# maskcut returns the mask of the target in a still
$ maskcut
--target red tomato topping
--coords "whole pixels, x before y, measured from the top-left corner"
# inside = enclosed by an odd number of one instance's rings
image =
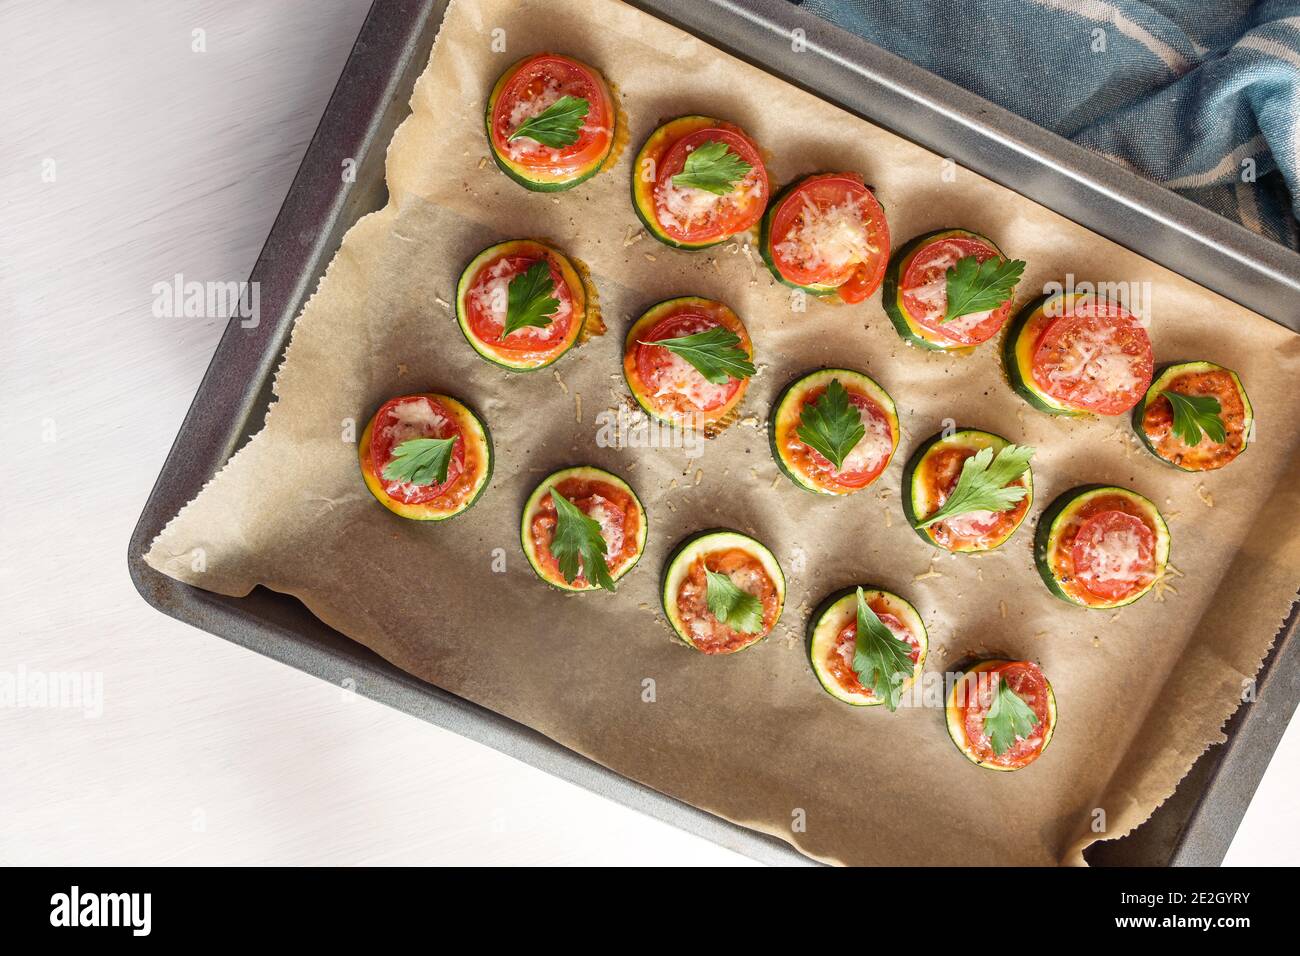
[[[384,404],[376,414],[372,427],[370,442],[371,466],[385,494],[396,501],[408,504],[423,504],[437,499],[453,487],[464,472],[465,442],[461,429],[454,416],[441,402],[419,395],[395,398]],[[392,461],[396,447],[406,440],[424,438],[448,438],[457,437],[448,466],[446,481],[437,485],[420,485],[389,480],[383,477],[383,470]]]
[[[1154,580],[1156,570],[1154,533],[1139,517],[1120,511],[1105,511],[1087,517],[1079,527],[1070,546],[1076,580],[1091,593],[1111,601],[1123,599],[1144,588]]]
[[[890,253],[889,230],[880,204],[856,173],[813,175],[789,191],[781,200],[772,218],[769,240],[771,258],[783,278],[799,286],[835,287],[843,301],[852,303],[866,300],[882,283]]]
[[[914,255],[901,279],[900,290],[907,313],[922,327],[934,333],[947,344],[974,345],[987,341],[999,331],[1008,318],[1011,308],[1010,298],[995,310],[954,317],[946,322],[942,321],[947,305],[947,271],[963,258],[973,256],[980,262],[1001,257],[997,251],[987,244],[966,236],[953,236],[935,240],[922,246]]]
[[[752,643],[770,631],[775,624],[780,610],[780,598],[774,582],[761,562],[746,551],[734,548],[705,554],[695,560],[679,587],[677,597],[678,614],[694,645],[705,654],[718,654],[734,652]],[[706,569],[728,575],[736,586],[759,598],[763,608],[763,629],[755,634],[739,632],[720,622],[708,608]]]
[[[1220,415],[1225,427],[1225,441],[1219,444],[1203,434],[1198,445],[1189,446],[1172,431],[1172,408],[1167,398],[1161,395],[1148,402],[1143,412],[1142,427],[1148,439],[1164,459],[1188,470],[1211,470],[1223,467],[1244,451],[1247,440],[1245,406],[1232,375],[1225,368],[1183,373],[1168,381],[1167,388],[1178,393],[1193,396],[1212,396],[1220,402]]]
[[[674,241],[689,243],[704,243],[718,241],[752,228],[761,219],[767,204],[769,185],[766,169],[756,146],[737,126],[722,123],[715,127],[696,130],[675,141],[668,149],[659,165],[654,192],[656,218],[661,229]],[[730,193],[723,195],[692,187],[678,187],[671,179],[682,172],[689,154],[709,142],[720,142],[751,167]]]
[[[657,406],[685,413],[710,411],[728,403],[741,387],[744,380],[730,379],[721,386],[710,382],[687,361],[661,346],[636,344],[636,368],[645,390]],[[735,328],[721,316],[702,307],[686,306],[661,320],[638,339],[642,343],[696,334],[724,324],[741,335],[741,330]],[[742,334],[742,347],[747,344]]]
[[[545,255],[514,253],[497,257],[484,264],[474,278],[466,294],[466,300],[469,324],[475,336],[495,349],[505,351],[546,353],[566,342],[573,319],[573,295],[557,264],[551,257],[545,256],[555,288],[554,296],[560,303],[546,326],[517,328],[503,339],[501,335],[507,314],[508,294],[510,281],[542,259]]]
[[[593,70],[573,59],[543,52],[523,61],[502,88],[493,107],[491,121],[491,135],[494,148],[512,162],[532,170],[561,177],[576,172],[600,160],[608,151],[613,135],[614,107],[604,82]],[[550,148],[526,136],[510,141],[509,137],[528,119],[540,114],[565,95],[586,99],[589,107],[576,142],[566,147]]]
[[[956,691],[968,746],[980,761],[1008,768],[1022,768],[1037,758],[1044,746],[1048,729],[1048,683],[1037,665],[1027,660],[1006,663],[977,673],[968,673]],[[984,720],[1000,685],[999,678],[1005,678],[1008,685],[1032,710],[1038,721],[1025,739],[1018,740],[1001,755],[996,754],[984,729]]]
[[[861,488],[871,483],[884,471],[892,457],[894,437],[890,420],[884,409],[872,398],[853,388],[851,384],[840,383],[845,385],[850,403],[857,408],[865,429],[865,434],[845,458],[841,469],[837,471],[829,460],[798,438],[796,425],[786,434],[785,447],[787,459],[806,475],[823,484],[851,489]],[[803,409],[813,404],[826,392],[823,387],[812,390],[804,398]]]
[[[827,655],[826,666],[837,682],[846,692],[874,697],[873,691],[861,684],[853,665],[857,634],[856,615],[841,629]],[[867,602],[880,620],[895,636],[908,643],[912,647],[911,658],[914,665],[918,660],[920,655],[920,641],[899,618],[887,610],[888,605],[881,597],[877,596]]]
[[[606,546],[606,563],[611,575],[615,575],[637,556],[640,527],[640,517],[634,498],[621,488],[608,482],[571,477],[558,482],[552,487],[585,514],[599,523]],[[551,552],[550,545],[554,538],[556,523],[556,509],[552,497],[547,494],[532,519],[531,534],[538,559],[550,576],[557,580],[563,580],[557,560]],[[590,584],[580,569],[578,577],[568,584],[578,587],[586,587]]]
[[[1042,332],[1032,358],[1032,372],[1035,382],[1044,392],[1071,407],[1104,415],[1118,415],[1130,410],[1142,398],[1150,384],[1154,366],[1150,337],[1136,318],[1119,305],[1090,296],[1079,299],[1056,300],[1060,306],[1060,314],[1050,320]]]
[[[928,529],[935,542],[946,548],[954,548],[966,545],[986,545],[1003,537],[1016,526],[1028,509],[1029,503],[1027,495],[1009,510],[998,512],[970,512],[937,522]],[[922,465],[921,483],[934,497],[933,509],[937,510],[950,496],[958,483],[963,463],[977,452],[973,448],[943,447],[928,455]],[[1011,484],[1024,486],[1026,480],[1022,475]]]

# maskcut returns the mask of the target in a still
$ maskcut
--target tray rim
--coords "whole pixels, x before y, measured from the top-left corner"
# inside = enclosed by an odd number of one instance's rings
[[[130,537],[127,559],[131,580],[145,601],[163,613],[327,681],[359,676],[357,692],[474,740],[577,785],[763,862],[806,865],[812,861],[782,839],[735,824],[622,776],[516,722],[413,677],[348,638],[330,652],[304,645],[302,635],[251,613],[247,598],[228,598],[185,585],[149,568],[142,558],[152,540],[244,442],[269,399],[269,386],[287,334],[316,278],[303,268],[328,258],[337,244],[337,229],[309,229],[344,219],[350,191],[338,173],[337,156],[372,157],[386,146],[385,114],[405,115],[412,45],[427,52],[448,0],[375,0],[249,279],[263,283],[263,299],[282,306],[275,322],[248,330],[232,319],[221,339]],[[1240,259],[1259,251],[1264,268],[1300,297],[1300,256],[982,100],[782,0],[631,0],[632,5],[737,54],[734,45],[690,24],[713,16],[729,27],[731,41],[751,30],[769,41],[799,28],[841,66],[854,59],[853,72],[884,70],[914,94],[925,91],[921,104],[955,119],[963,109],[978,108],[978,120],[961,114],[962,122],[997,129],[1020,150],[1044,156],[1064,143],[1064,158],[1053,156],[1049,165],[1068,177],[1085,176],[1099,162],[1112,174],[1100,188],[1162,222],[1167,218],[1210,238],[1204,249]],[[1226,728],[1229,743],[1209,749],[1215,763],[1166,861],[1174,865],[1219,863],[1300,696],[1300,642],[1290,639],[1296,627],[1295,609],[1262,667],[1258,700],[1234,713]],[[233,403],[212,401],[232,380],[260,383]],[[813,89],[814,93],[844,107],[839,99]],[[1208,229],[1207,216],[1228,229]],[[784,78],[767,64],[741,56]],[[1237,745],[1249,738],[1265,746]]]

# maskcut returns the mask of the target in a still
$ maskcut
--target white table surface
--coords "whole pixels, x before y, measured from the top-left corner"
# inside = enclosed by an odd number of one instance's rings
[[[369,6],[365,0],[7,0],[0,5],[0,210],[0,548],[0,673],[92,672],[103,675],[103,714],[90,718],[72,708],[0,707],[0,864],[404,864],[408,863],[745,864],[749,861],[484,748],[169,619],[142,603],[126,575],[126,541],[222,330],[219,319],[154,319],[152,286],[177,274],[204,282],[246,279]],[[1227,858],[1235,864],[1300,864],[1300,725],[1284,739]],[[195,29],[204,31],[206,52],[193,52]]]

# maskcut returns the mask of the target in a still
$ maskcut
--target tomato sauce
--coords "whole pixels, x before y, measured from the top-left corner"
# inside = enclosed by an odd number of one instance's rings
[[[775,625],[781,610],[781,599],[775,583],[760,560],[742,549],[732,548],[697,556],[679,586],[676,598],[678,614],[686,632],[697,649],[707,654],[724,654],[740,650],[769,633]],[[718,620],[708,608],[706,568],[711,571],[728,575],[736,586],[759,598],[763,609],[763,627],[758,633],[738,632]]]
[[[616,575],[637,558],[639,553],[640,515],[635,499],[623,489],[604,481],[574,477],[562,479],[552,488],[572,503],[587,516],[595,518],[602,526],[602,534],[607,546],[605,558],[611,576]],[[557,522],[555,503],[547,493],[531,520],[531,535],[538,562],[550,578],[564,580],[557,560],[550,550]],[[580,589],[591,585],[581,570],[576,579],[568,583]]]
[[[1169,400],[1162,395],[1149,402],[1143,411],[1142,428],[1148,439],[1162,458],[1185,469],[1201,471],[1222,468],[1244,451],[1246,440],[1246,408],[1232,375],[1224,369],[1187,372],[1172,378],[1165,387],[1169,390],[1193,396],[1211,396],[1219,400],[1221,417],[1226,433],[1224,443],[1215,442],[1204,432],[1198,445],[1189,446],[1174,434],[1172,427],[1173,412]]]
[[[957,697],[957,705],[968,748],[979,761],[1011,769],[1020,769],[1036,759],[1046,744],[1049,730],[1049,687],[1046,679],[1036,664],[1026,661],[1015,661],[1001,664],[979,672],[968,672],[954,690]],[[1037,720],[1027,737],[1017,740],[1010,749],[998,756],[984,728],[985,718],[999,687],[1000,678],[1005,678],[1009,687],[1029,706]]]
[[[828,648],[825,663],[826,668],[843,690],[849,693],[874,697],[873,689],[863,686],[853,666],[853,661],[857,637],[856,611],[839,632],[833,644]],[[886,627],[897,637],[907,642],[912,647],[911,660],[915,666],[920,657],[920,640],[900,619],[889,610],[889,606],[883,597],[877,595],[866,601],[868,605]]]
[[[865,428],[865,435],[845,459],[842,468],[837,470],[831,461],[802,441],[797,435],[800,419],[793,420],[780,439],[786,462],[819,485],[848,492],[857,491],[873,482],[886,468],[891,460],[896,437],[890,417],[874,399],[852,385],[842,381],[851,404],[857,408]],[[825,386],[810,390],[805,396],[800,410],[814,404],[825,393]]]
[[[1030,502],[1028,494],[1009,510],[992,513],[980,512],[963,514],[938,522],[926,529],[937,544],[948,549],[963,547],[987,548],[999,543],[1017,527],[1028,510]],[[944,504],[956,488],[964,461],[978,453],[976,449],[945,446],[936,449],[927,455],[920,465],[920,480],[931,503],[931,514]],[[1022,475],[1010,484],[1026,487],[1026,477]]]
[[[1156,575],[1155,543],[1158,537],[1156,529],[1142,509],[1123,495],[1099,495],[1074,510],[1057,537],[1049,562],[1059,586],[1070,595],[1087,604],[1118,601],[1130,597],[1148,586]],[[1088,554],[1095,554],[1099,543],[1107,532],[1114,534],[1135,533],[1139,546],[1139,565],[1127,574],[1109,574]]]

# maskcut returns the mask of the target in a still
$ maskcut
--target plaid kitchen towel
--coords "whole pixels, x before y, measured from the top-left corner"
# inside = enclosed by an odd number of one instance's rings
[[[1297,247],[1300,186],[1300,0],[850,0],[802,0],[802,7],[957,84],[1175,190],[1273,240]]]

